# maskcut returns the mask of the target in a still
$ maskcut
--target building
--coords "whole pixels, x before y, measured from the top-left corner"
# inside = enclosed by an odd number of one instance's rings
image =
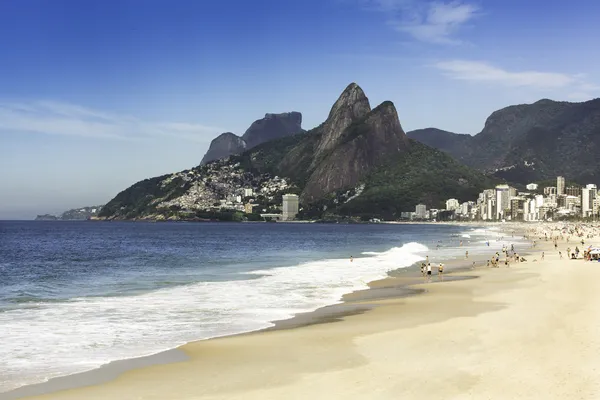
[[[529,183],[531,184],[526,185],[527,190],[534,191],[538,189],[538,184],[534,183]]]
[[[452,211],[457,210],[460,206],[460,204],[458,200],[453,198],[446,200],[446,210]]]
[[[293,194],[283,194],[282,221],[289,221],[294,219],[298,213],[299,207],[299,199],[297,195]]]
[[[504,218],[507,214],[507,212],[510,208],[511,188],[507,185],[496,185],[496,212],[495,219],[500,220]]]
[[[581,193],[581,213],[582,217],[588,217],[593,216],[594,206],[594,201],[596,197],[597,191],[596,185],[592,184],[587,184],[586,188],[582,188]]]
[[[251,188],[245,188],[244,187],[243,192],[244,197],[252,197],[253,195],[253,189]]]
[[[556,195],[564,195],[565,193],[565,178],[561,176],[558,176],[557,179],[557,187],[556,185],[557,191]]]
[[[415,218],[420,219],[426,219],[428,215],[426,205],[422,204],[418,204],[415,208]]]
[[[511,220],[516,221],[521,221],[525,219],[526,208],[525,203],[526,205],[526,199],[521,197],[513,197],[510,201],[510,210]]]
[[[556,195],[557,193],[557,188],[555,187],[545,187],[544,190],[544,195]]]
[[[581,188],[573,186],[569,186],[571,187],[567,187],[565,191],[566,191],[566,195],[571,196],[575,196],[580,197],[581,193]]]

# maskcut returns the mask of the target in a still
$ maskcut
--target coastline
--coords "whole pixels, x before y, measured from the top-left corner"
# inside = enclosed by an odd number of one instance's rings
[[[194,358],[193,353],[188,350],[202,343],[267,334],[287,330],[294,330],[312,326],[342,321],[349,317],[365,314],[385,305],[390,301],[394,302],[429,292],[431,284],[424,285],[417,264],[413,266],[392,271],[388,277],[368,283],[368,288],[345,294],[340,303],[327,306],[309,312],[297,314],[291,318],[273,322],[274,326],[254,331],[190,342],[179,347],[149,356],[115,361],[98,368],[77,374],[54,378],[46,382],[26,386],[0,394],[0,400],[22,399],[41,395],[43,399],[52,398],[76,390],[102,386],[119,380],[121,376],[162,365],[175,365],[175,363],[187,363]],[[444,282],[478,279],[476,273],[485,263],[485,257],[482,255],[468,260],[456,259],[444,262],[446,269],[444,276]],[[436,224],[458,224],[470,227],[482,225],[474,223],[439,222]],[[479,264],[475,272],[470,266],[474,260]],[[438,283],[437,271],[433,273],[432,283]]]

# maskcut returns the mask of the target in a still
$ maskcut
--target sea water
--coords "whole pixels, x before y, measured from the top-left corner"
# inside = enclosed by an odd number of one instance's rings
[[[454,225],[334,224],[196,223],[59,222],[44,221],[32,222],[0,221],[0,392],[62,376],[93,369],[112,361],[154,354],[191,341],[251,331],[272,326],[272,322],[338,302],[343,294],[366,287],[367,282],[384,277],[392,270],[408,267],[430,255],[430,259],[461,257],[467,249],[473,253],[490,251],[485,240],[498,241],[496,228],[474,228]],[[439,245],[441,252],[432,251]]]

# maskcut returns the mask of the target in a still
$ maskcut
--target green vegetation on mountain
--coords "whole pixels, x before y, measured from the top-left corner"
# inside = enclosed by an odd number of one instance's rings
[[[428,129],[409,132],[409,137],[446,152],[461,162],[473,167],[511,182],[524,183],[554,178],[561,175],[573,180],[584,182],[600,183],[597,172],[600,168],[600,99],[580,103],[560,102],[544,99],[531,104],[510,106],[492,113],[486,122],[482,131],[474,136],[460,135],[434,129]]]
[[[372,109],[362,89],[354,83],[347,87],[333,106],[326,121],[311,131],[262,143],[240,154],[178,173],[141,181],[120,193],[105,206],[101,216],[108,218],[138,219],[200,218],[199,212],[217,212],[236,203],[242,209],[241,198],[245,189],[252,188],[255,208],[267,213],[278,212],[276,205],[281,203],[281,195],[285,193],[299,193],[302,210],[301,217],[318,218],[340,216],[399,218],[402,211],[413,211],[416,204],[423,203],[429,207],[441,208],[446,198],[453,197],[461,201],[474,200],[479,192],[493,183],[482,174],[459,163],[444,153],[409,139],[402,129],[394,104],[387,101]]]

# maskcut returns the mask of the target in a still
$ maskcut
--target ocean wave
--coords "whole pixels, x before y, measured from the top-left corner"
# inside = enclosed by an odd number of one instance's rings
[[[366,288],[367,282],[386,277],[390,270],[407,267],[425,258],[426,246],[415,242],[364,257],[355,258],[352,262],[347,258],[318,260],[293,266],[250,271],[254,279],[208,282],[166,288],[134,296],[108,297],[84,297],[58,303],[36,303],[34,308],[10,309],[0,313],[0,327],[10,333],[10,340],[0,341],[0,368],[6,376],[21,377],[17,385],[13,379],[0,384],[0,393],[21,385],[40,382],[50,378],[89,370],[116,360],[150,355],[191,341],[257,330],[271,326],[273,321],[289,318],[298,313],[311,311],[321,307],[340,302],[342,294]],[[27,301],[35,299],[22,298]]]

